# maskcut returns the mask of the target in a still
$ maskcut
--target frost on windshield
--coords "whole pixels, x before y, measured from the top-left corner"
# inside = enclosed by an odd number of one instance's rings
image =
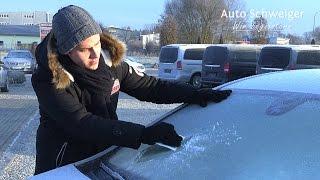
[[[138,153],[132,153],[122,156],[120,152],[119,156],[112,158],[110,162],[118,162],[117,165],[121,162],[120,168],[132,175],[125,178],[136,177],[134,174],[143,174],[144,178],[161,179],[165,176],[161,173],[158,172],[170,172],[164,177],[169,178],[174,178],[183,174],[186,176],[195,178],[199,177],[199,174],[193,174],[195,163],[198,168],[202,169],[201,172],[210,172],[213,168],[207,165],[207,160],[211,161],[214,155],[206,152],[212,152],[218,145],[229,146],[236,143],[242,139],[237,130],[235,125],[226,126],[223,121],[212,121],[212,123],[208,123],[207,126],[202,128],[198,132],[186,137],[183,141],[181,146],[175,151],[156,145],[149,146],[144,144],[139,150]],[[154,164],[159,171],[155,174],[154,170]],[[203,174],[204,178],[208,174]]]
[[[233,125],[231,129],[226,129],[220,128],[220,125],[224,123],[220,121],[213,125],[212,128],[207,128],[200,132],[202,133],[197,133],[187,137],[186,136],[182,142],[182,145],[175,150],[171,150],[165,147],[157,145],[150,146],[146,148],[139,152],[135,159],[136,162],[145,162],[151,160],[158,155],[165,153],[170,153],[175,152],[175,155],[173,156],[170,155],[172,159],[168,161],[177,160],[183,157],[187,158],[187,156],[192,156],[196,155],[205,151],[208,145],[208,142],[213,145],[216,144],[220,144],[229,145],[241,139],[237,132],[234,125]],[[179,156],[179,158],[175,158],[175,156]]]
[[[266,113],[267,115],[276,116],[282,115],[294,109],[298,106],[303,104],[306,102],[315,101],[319,101],[320,99],[319,97],[311,94],[302,94],[304,95],[298,94],[285,94],[274,100],[271,104],[266,110]]]

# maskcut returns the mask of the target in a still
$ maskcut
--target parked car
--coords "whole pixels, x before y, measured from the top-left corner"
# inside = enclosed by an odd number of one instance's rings
[[[26,50],[12,50],[8,52],[7,56],[5,56],[3,60],[6,66],[11,70],[23,71],[23,72],[27,73],[31,73],[35,70],[36,64],[36,62],[33,56],[30,51]]]
[[[262,48],[256,70],[257,74],[265,73],[270,72],[286,70],[301,69],[305,69],[320,68],[320,46],[314,45],[292,45],[282,46],[267,46]]]
[[[162,121],[168,122],[174,125],[177,133],[185,137],[181,146],[174,151],[159,145],[143,145],[137,150],[118,147],[112,147],[96,155],[82,161],[52,170],[34,177],[32,179],[137,179],[235,179],[240,180],[245,179],[320,179],[320,133],[319,112],[320,102],[320,69],[315,69],[287,71],[252,76],[224,84],[215,89],[230,89],[234,90],[229,98],[219,103],[210,103],[204,108],[194,105],[183,104],[154,122],[155,123]],[[295,83],[299,81],[299,86]]]
[[[0,91],[3,92],[8,92],[9,90],[9,84],[8,73],[7,69],[2,61],[0,61]]]
[[[158,77],[161,79],[173,81],[186,82],[198,88],[201,87],[201,74],[203,54],[206,47],[210,45],[207,44],[170,44],[172,45],[163,46],[161,49],[159,59],[159,64]]]
[[[262,46],[256,45],[230,44],[220,44],[218,45],[213,45],[206,48],[203,59],[201,77],[201,81],[203,85],[210,86],[216,86],[227,82],[256,74],[256,66],[259,55]]]
[[[128,64],[136,69],[140,72],[143,73],[145,72],[145,66],[142,64],[137,62],[133,59],[127,57],[127,58],[124,59],[124,62],[128,63]]]

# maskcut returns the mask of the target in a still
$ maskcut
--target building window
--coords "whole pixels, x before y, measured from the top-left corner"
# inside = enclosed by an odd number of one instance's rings
[[[25,18],[31,19],[34,18],[34,15],[24,15],[24,19]]]
[[[0,18],[8,18],[9,17],[8,14],[0,14]]]

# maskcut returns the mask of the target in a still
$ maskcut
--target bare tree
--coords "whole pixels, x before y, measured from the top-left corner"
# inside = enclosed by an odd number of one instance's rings
[[[244,37],[249,35],[248,22],[247,24],[248,18],[247,16],[244,17],[232,17],[234,18],[228,17],[230,18],[221,17],[221,25],[220,30],[217,30],[219,38],[220,40],[220,36],[222,36],[225,42],[232,42],[240,40]],[[244,1],[238,0],[225,0],[225,7],[224,11],[229,11],[233,12],[237,11],[242,12],[240,11],[245,11],[245,7],[246,5]]]
[[[305,44],[304,38],[301,36],[296,35],[292,34],[291,35],[290,33],[285,36],[289,39],[290,39],[290,44],[297,45]]]
[[[133,39],[132,38],[133,33],[131,32],[133,32],[129,26],[128,27],[124,27],[120,28],[119,29],[118,37],[123,41],[124,41],[125,44],[128,44],[129,40]]]
[[[160,51],[160,47],[155,43],[151,41],[149,42],[147,42],[146,45],[145,49],[147,54],[155,54],[159,52]]]
[[[316,44],[320,44],[320,26],[319,26],[315,28],[314,31],[305,32],[303,35],[305,43],[308,44],[312,44],[312,43]]]
[[[170,44],[178,43],[177,42],[178,38],[178,33],[177,24],[173,16],[169,15],[167,15],[162,17],[162,20],[160,20],[160,45],[163,46]]]
[[[260,44],[265,44],[267,43],[268,25],[267,20],[261,16],[257,18],[256,18],[253,20],[251,34],[253,43]]]
[[[311,44],[311,42],[313,38],[312,32],[305,32],[303,35],[305,44]]]
[[[170,15],[177,22],[178,36],[178,43],[212,43],[219,40],[222,35],[225,39],[233,39],[242,33],[234,33],[232,29],[232,21],[228,18],[222,19],[221,15],[224,10],[227,11],[238,8],[240,10],[242,10],[244,5],[241,0],[176,0],[171,0],[166,2],[164,16]],[[245,18],[240,20],[246,22]]]
[[[142,42],[140,40],[136,39],[134,39],[130,40],[127,44],[127,53],[130,55],[137,53],[141,53],[143,52],[142,49],[143,51]]]
[[[320,42],[320,26],[319,26],[315,28],[313,33],[312,34],[313,38],[314,36],[315,44],[319,44]]]
[[[149,34],[156,33],[160,33],[160,29],[159,24],[147,24],[149,25],[145,25],[143,31],[142,29],[141,34]]]
[[[180,34],[179,39],[182,43],[196,43],[199,39],[201,43],[212,43],[213,41],[216,29],[215,28],[220,26],[221,21],[221,11],[225,8],[225,4],[223,0],[181,0],[182,2],[180,6],[180,10],[177,16],[179,24],[179,30]]]

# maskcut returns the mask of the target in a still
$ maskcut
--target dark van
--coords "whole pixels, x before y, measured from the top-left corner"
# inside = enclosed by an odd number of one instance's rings
[[[267,46],[262,48],[258,62],[257,67],[257,74],[286,70],[303,69],[307,69],[320,68],[320,46],[312,45],[291,45],[286,46]]]
[[[215,45],[207,47],[204,53],[201,76],[203,85],[214,86],[222,84],[230,81],[249,76],[255,75],[256,71],[256,66],[258,57],[260,52],[261,46],[257,45],[251,45],[229,44],[224,44],[222,45]]]

